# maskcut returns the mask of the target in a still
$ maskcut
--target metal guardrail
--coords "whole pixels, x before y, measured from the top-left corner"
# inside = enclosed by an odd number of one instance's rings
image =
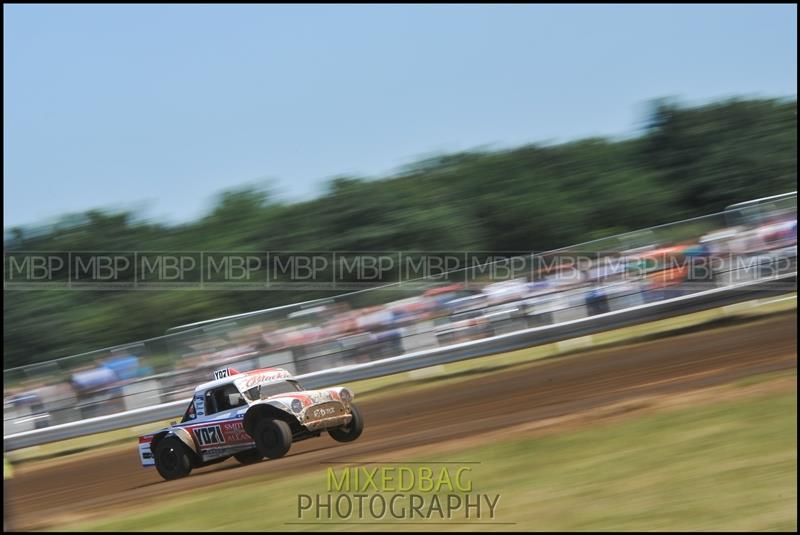
[[[796,272],[764,280],[751,281],[703,291],[555,324],[531,328],[478,340],[458,343],[443,347],[423,350],[364,363],[347,365],[296,376],[305,387],[316,388],[344,382],[371,378],[538,345],[591,334],[617,328],[699,311],[775,294],[786,293],[784,285],[776,288],[770,284],[796,282]],[[9,451],[32,446],[169,419],[181,415],[191,398],[167,403],[4,436],[4,450]]]

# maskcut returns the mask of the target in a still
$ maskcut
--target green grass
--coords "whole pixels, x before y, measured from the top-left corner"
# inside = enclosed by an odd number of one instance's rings
[[[297,521],[297,494],[326,493],[325,465],[307,474],[274,478],[268,474],[178,496],[164,503],[108,517],[100,521],[62,525],[58,529],[123,531],[130,530],[340,530],[467,530],[797,530],[797,398],[795,393],[773,393],[704,405],[690,409],[673,409],[557,435],[519,438],[439,455],[434,461],[481,461],[472,471],[473,492],[501,495],[495,521],[516,523],[474,526],[437,524],[362,526],[331,522],[321,525],[286,524]],[[407,463],[416,459],[391,459]]]
[[[126,445],[130,446],[138,436],[166,426],[172,421],[180,418],[172,419],[90,435],[65,440],[21,449],[5,453],[4,457],[14,463],[18,463],[34,461],[43,461],[55,458],[62,459],[69,456],[91,453],[97,453],[99,447],[105,448]]]
[[[348,383],[347,386],[355,391],[358,399],[372,399],[386,394],[409,393],[432,385],[443,386],[472,378],[476,375],[496,372],[555,356],[568,354],[583,350],[605,347],[668,335],[673,332],[709,324],[748,319],[795,309],[797,305],[796,294],[788,294],[777,300],[773,299],[755,300],[728,306],[604,332],[574,340],[553,343],[406,372]],[[168,420],[160,422],[81,437],[15,451],[7,454],[8,458],[15,463],[46,459],[85,452],[89,448],[116,446],[129,443],[135,437],[168,424]]]

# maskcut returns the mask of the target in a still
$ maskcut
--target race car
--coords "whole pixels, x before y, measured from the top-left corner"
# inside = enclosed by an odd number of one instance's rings
[[[360,412],[352,402],[354,393],[346,387],[332,387],[319,390],[304,390],[285,369],[269,368],[240,372],[230,367],[214,371],[214,380],[198,385],[181,421],[156,432],[139,437],[139,454],[142,467],[154,467],[166,481],[188,476],[192,469],[224,461],[232,456],[243,465],[261,461],[265,458],[276,459],[286,455],[293,442],[319,436],[325,431],[338,442],[351,442],[361,435],[364,423]]]

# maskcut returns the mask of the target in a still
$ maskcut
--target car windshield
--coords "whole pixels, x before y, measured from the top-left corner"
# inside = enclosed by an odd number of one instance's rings
[[[265,399],[280,394],[292,392],[301,391],[302,387],[294,380],[286,380],[258,385],[246,391],[245,394],[250,401],[256,401],[260,399]]]

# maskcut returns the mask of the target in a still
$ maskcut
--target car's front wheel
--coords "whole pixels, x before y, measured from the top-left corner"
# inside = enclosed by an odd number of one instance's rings
[[[251,449],[234,454],[234,458],[240,463],[244,465],[253,464],[262,461],[264,457],[257,449]]]
[[[274,419],[263,419],[255,426],[254,438],[258,452],[264,457],[272,459],[283,457],[287,453],[290,448],[292,440],[292,434],[289,426],[285,421]]]
[[[166,437],[158,443],[154,455],[156,468],[159,474],[166,480],[178,479],[187,476],[191,472],[192,468],[190,453],[185,445],[177,437]]]
[[[359,410],[355,405],[351,404],[350,408],[352,417],[349,423],[345,425],[327,430],[331,437],[340,442],[348,442],[356,440],[361,434],[363,430],[363,418]]]

